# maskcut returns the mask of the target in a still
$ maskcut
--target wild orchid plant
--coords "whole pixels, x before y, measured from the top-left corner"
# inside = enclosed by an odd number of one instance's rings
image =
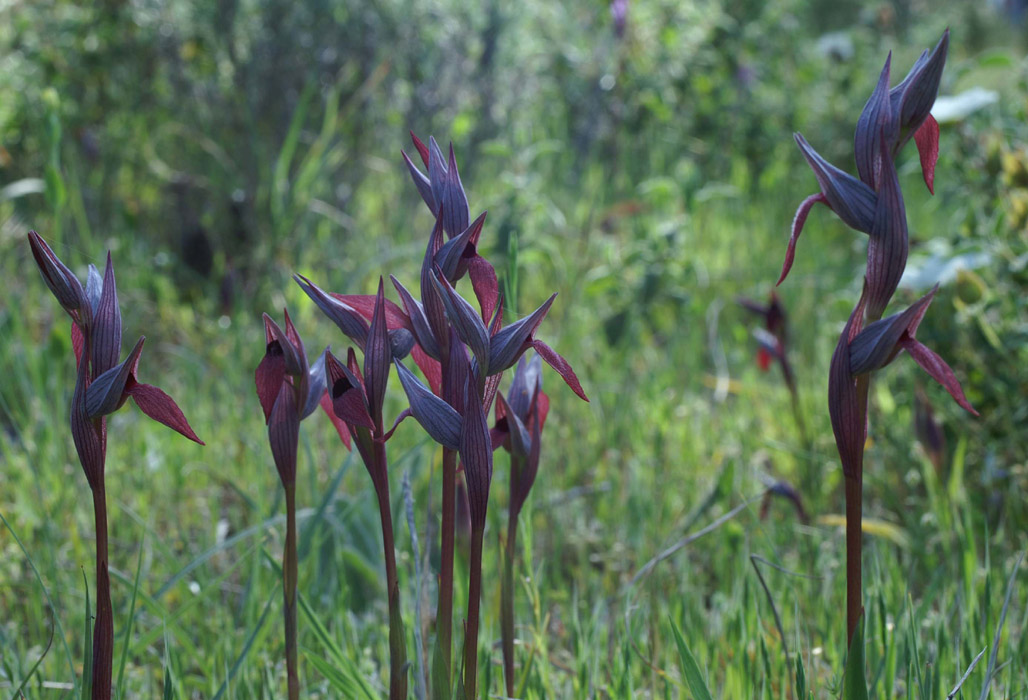
[[[856,125],[855,148],[858,179],[828,163],[797,133],[796,140],[817,178],[821,191],[803,201],[796,214],[779,284],[784,280],[792,264],[797,240],[810,210],[818,201],[833,210],[848,226],[869,236],[863,291],[842,332],[831,361],[829,380],[829,412],[845,478],[847,571],[847,637],[852,640],[863,612],[861,597],[861,527],[863,456],[867,432],[868,392],[871,372],[888,365],[903,349],[964,408],[975,415],[949,365],[915,338],[917,329],[939,285],[904,311],[882,319],[884,312],[898,286],[906,264],[908,249],[908,227],[895,161],[901,149],[912,137],[918,148],[924,179],[932,192],[940,130],[930,111],[936,97],[948,49],[948,29],[932,52],[924,51],[901,83],[889,89],[891,54],[887,59],[878,82]]]
[[[118,364],[121,348],[122,322],[111,255],[108,251],[104,276],[90,264],[85,287],[36,232],[32,231],[28,236],[33,255],[46,284],[72,320],[71,335],[77,368],[76,382],[70,409],[71,432],[78,456],[93,496],[96,537],[96,607],[91,670],[92,696],[95,700],[109,700],[111,696],[113,656],[113,613],[110,594],[105,476],[107,437],[106,417],[118,409],[131,397],[144,414],[203,446],[174,400],[158,387],[137,382],[138,365],[145,337],[141,336],[126,359]]]
[[[299,695],[297,632],[297,541],[295,491],[299,429],[300,421],[313,413],[326,396],[326,349],[313,365],[308,364],[304,345],[289,316],[285,310],[285,332],[265,313],[266,354],[255,371],[256,388],[268,429],[269,441],[274,461],[284,488],[286,500],[286,536],[283,557],[284,620],[288,699],[296,700]]]
[[[359,375],[352,349],[346,366],[327,356],[328,385],[336,415],[348,424],[375,484],[383,526],[390,607],[391,698],[406,697],[406,664],[389,506],[387,465],[384,446],[402,420],[412,415],[442,448],[442,519],[436,651],[432,663],[431,683],[433,698],[450,698],[452,673],[453,573],[458,458],[467,483],[471,521],[471,544],[466,625],[463,691],[466,697],[476,697],[479,611],[483,541],[493,462],[493,441],[486,416],[496,396],[502,372],[515,365],[530,347],[562,376],[576,394],[586,397],[569,363],[534,335],[554,300],[552,296],[530,315],[504,327],[495,268],[476,251],[486,214],[472,221],[452,148],[447,159],[433,138],[427,145],[411,135],[429,174],[425,175],[403,154],[417,189],[436,219],[421,267],[419,301],[395,278],[391,278],[403,308],[385,299],[381,279],[377,296],[328,294],[302,275],[295,278],[303,290],[365,355],[364,377]],[[386,433],[381,413],[389,362],[394,365],[409,404]],[[478,309],[459,294],[455,286],[465,276],[470,278]],[[423,383],[402,363],[408,352],[429,383]]]

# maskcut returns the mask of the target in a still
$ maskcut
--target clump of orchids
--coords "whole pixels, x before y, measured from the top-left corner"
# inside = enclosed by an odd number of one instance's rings
[[[390,699],[406,698],[408,666],[390,506],[387,444],[402,420],[412,416],[442,449],[442,475],[439,592],[436,620],[436,645],[431,667],[432,698],[450,698],[454,688],[452,650],[454,563],[458,469],[464,469],[471,523],[470,560],[462,679],[457,682],[458,693],[477,698],[478,637],[482,555],[494,451],[503,444],[512,454],[507,570],[512,571],[516,520],[538,468],[541,431],[549,405],[540,380],[542,361],[553,367],[579,397],[588,400],[569,362],[535,336],[556,295],[523,318],[504,326],[503,303],[494,267],[477,251],[486,216],[485,212],[472,221],[452,146],[447,158],[433,138],[426,144],[411,134],[427,175],[403,154],[409,172],[421,196],[435,218],[422,263],[417,297],[395,277],[389,276],[401,304],[387,300],[382,277],[375,296],[328,293],[305,276],[295,275],[296,282],[351,343],[344,362],[327,350],[314,365],[307,367],[302,344],[288,319],[284,332],[266,318],[267,353],[256,375],[275,460],[288,495],[295,478],[295,452],[299,421],[321,404],[332,415],[345,442],[355,445],[372,479],[380,508],[389,610]],[[290,698],[295,674],[295,608],[290,621],[288,610],[295,605],[295,543],[290,551],[287,526],[285,577],[288,643]],[[513,586],[508,573],[504,579],[503,646],[508,689],[513,688]],[[394,369],[409,403],[388,428],[383,412],[390,368]],[[519,365],[507,397],[498,393],[503,371]],[[456,289],[465,277],[469,280],[476,305]],[[497,423],[491,429],[487,416],[495,400]],[[421,372],[424,382],[404,362],[409,358]],[[286,572],[292,550],[292,573]]]
[[[94,700],[110,700],[112,690],[113,644],[113,614],[110,591],[105,471],[107,451],[107,418],[131,398],[144,414],[203,446],[175,401],[158,387],[137,381],[138,365],[145,337],[141,335],[126,359],[119,363],[122,335],[122,320],[111,256],[108,251],[105,271],[102,277],[95,266],[89,265],[85,287],[36,231],[28,234],[32,253],[45,283],[72,320],[71,335],[77,370],[76,381],[70,408],[70,427],[77,454],[92,493],[96,535],[96,605],[90,678]]]
[[[917,147],[925,183],[932,192],[939,144],[939,127],[930,112],[936,98],[947,53],[950,32],[946,31],[932,52],[925,50],[901,82],[890,89],[891,53],[857,123],[854,147],[858,177],[852,176],[827,162],[798,134],[794,137],[816,176],[821,191],[803,200],[796,214],[779,284],[784,280],[792,264],[797,240],[810,210],[817,202],[828,206],[848,226],[868,236],[867,263],[862,293],[845,325],[832,358],[829,379],[829,413],[845,477],[847,572],[847,634],[852,641],[863,611],[861,599],[861,524],[863,457],[867,431],[868,392],[871,373],[890,364],[903,350],[952,395],[958,404],[976,416],[948,363],[916,339],[916,331],[939,285],[934,288],[907,309],[883,319],[883,315],[902,277],[908,256],[908,226],[895,162],[903,146],[913,139]]]

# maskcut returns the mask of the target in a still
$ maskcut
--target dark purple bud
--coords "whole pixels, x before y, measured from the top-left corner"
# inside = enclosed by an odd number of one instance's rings
[[[490,339],[488,373],[497,373],[511,367],[528,347],[528,343],[551,306],[557,294],[553,294],[542,305],[529,315],[504,328]]]
[[[295,483],[299,426],[300,419],[293,390],[287,383],[283,383],[273,406],[268,424],[268,432],[270,445],[277,470],[284,485],[288,486]]]
[[[862,398],[858,395],[856,380],[850,371],[849,354],[849,345],[861,329],[867,293],[867,283],[865,279],[864,290],[841,335],[830,364],[828,395],[829,412],[837,447],[845,476],[849,478],[859,478],[862,470],[864,445],[866,441],[866,395]]]
[[[414,345],[415,341],[413,334],[405,328],[392,329],[388,331],[391,356],[395,359],[403,359],[410,353]]]
[[[890,52],[875,89],[865,106],[857,124],[854,140],[857,169],[860,179],[872,189],[877,190],[880,169],[882,165],[880,157],[882,140],[887,139],[890,144],[897,138],[897,131],[889,96],[889,83],[891,56]]]
[[[38,233],[30,231],[28,236],[33,256],[45,282],[62,307],[78,324],[88,324],[90,318],[88,301],[80,281],[56,255]]]
[[[884,139],[880,142],[882,167],[879,180],[879,188],[873,224],[871,228],[867,253],[868,309],[869,318],[879,319],[898,286],[905,268],[908,252],[908,231],[904,204],[895,167]]]
[[[869,233],[873,224],[876,207],[876,192],[864,183],[832,165],[814,151],[802,136],[797,133],[795,139],[816,176],[821,190],[830,208],[850,227],[860,232]]]
[[[416,377],[397,358],[394,362],[401,383],[409,401],[411,414],[422,426],[429,435],[438,443],[449,449],[456,450],[460,448],[461,419],[458,413],[445,401],[436,395]]]
[[[369,411],[377,426],[381,424],[382,412],[392,355],[385,312],[384,280],[380,277],[373,317],[369,329],[364,359],[364,374]]]
[[[477,256],[477,244],[488,212],[483,212],[467,229],[444,244],[434,256],[434,263],[443,273],[453,285],[467,272],[468,260]]]
[[[438,296],[442,301],[448,318],[458,336],[472,351],[484,375],[488,373],[490,366],[491,346],[488,331],[478,313],[465,299],[459,295],[442,273],[437,271],[433,278]],[[502,367],[495,371],[502,371]]]
[[[485,526],[489,491],[492,473],[492,449],[489,429],[481,398],[473,381],[469,381],[466,387],[465,398],[465,408],[460,439],[459,453],[467,482],[472,526],[473,530],[482,530]]]
[[[351,426],[374,430],[375,426],[368,409],[363,383],[353,371],[339,362],[330,351],[325,355],[325,360],[328,394],[331,400],[334,414]]]
[[[429,173],[434,201],[442,212],[445,231],[449,239],[468,228],[470,216],[467,198],[459,176],[452,145],[450,146],[448,163],[444,163],[444,156],[433,136],[429,139]]]
[[[113,413],[123,404],[127,397],[125,390],[131,374],[135,370],[145,339],[142,335],[125,361],[107,370],[94,379],[85,393],[85,411],[88,418],[95,419]]]
[[[413,331],[414,339],[421,347],[429,357],[436,360],[440,359],[439,347],[434,334],[426,316],[424,308],[394,276],[390,277],[401,299],[405,311],[410,318]]]
[[[331,296],[319,288],[304,276],[297,274],[294,279],[301,288],[316,304],[340,329],[349,339],[363,349],[365,344],[368,331],[368,324],[358,311],[347,304]]]

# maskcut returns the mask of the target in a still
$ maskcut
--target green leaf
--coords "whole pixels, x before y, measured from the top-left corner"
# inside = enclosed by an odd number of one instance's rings
[[[89,700],[92,695],[92,620],[90,612],[89,591],[88,583],[84,569],[82,572],[85,588],[85,607],[83,641],[85,652],[82,668],[82,692],[81,696],[82,700]]]
[[[844,681],[844,691],[843,696],[844,700],[868,700],[868,692],[865,674],[864,639],[864,617],[862,614],[854,632],[847,658]]]
[[[339,697],[351,698],[357,700],[378,700],[378,696],[370,688],[352,661],[343,659],[343,666],[334,665],[328,661],[304,649],[304,654],[310,662],[335,690],[340,692]]]
[[[125,697],[124,688],[124,672],[129,652],[129,648],[132,630],[135,617],[137,595],[139,588],[142,558],[143,552],[143,543],[141,540],[137,561],[137,565],[132,592],[130,610],[126,627],[116,686],[119,697]]]
[[[690,690],[696,700],[712,700],[712,696],[696,661],[684,639],[672,620],[671,625],[679,655],[680,663],[683,675]]]
[[[431,672],[431,685],[432,693],[431,697],[441,700],[450,700],[451,696],[451,687],[440,647],[437,641],[433,649]]]

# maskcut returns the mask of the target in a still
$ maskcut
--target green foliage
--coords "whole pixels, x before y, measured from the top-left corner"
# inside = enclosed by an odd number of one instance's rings
[[[0,308],[0,513],[9,525],[0,535],[0,688],[45,698],[43,680],[88,689],[90,618],[79,576],[92,571],[90,514],[81,510],[82,479],[63,417],[73,372],[67,322],[46,299],[23,237],[30,226],[48,235],[78,272],[116,248],[127,327],[161,328],[147,372],[179,400],[209,445],[199,456],[128,410],[113,419],[109,478],[112,580],[123,697],[278,697],[284,682],[276,569],[285,521],[251,377],[263,345],[258,310],[288,304],[304,337],[340,349],[341,338],[289,281],[291,272],[316,273],[330,288],[368,291],[383,266],[413,280],[431,222],[398,158],[408,128],[455,141],[467,190],[489,213],[481,243],[496,261],[515,311],[535,308],[544,289],[561,290],[545,340],[569,357],[594,402],[585,406],[555,390],[537,485],[521,519],[523,554],[516,570],[518,698],[682,696],[667,619],[689,631],[689,652],[704,662],[705,681],[725,698],[840,696],[844,687],[843,575],[840,476],[823,399],[831,347],[858,288],[839,289],[863,263],[860,242],[816,209],[803,236],[820,237],[820,256],[800,256],[783,294],[807,440],[798,435],[781,377],[755,367],[749,321],[733,304],[739,294],[762,299],[777,277],[794,206],[816,186],[788,135],[800,129],[826,157],[843,165],[853,134],[841,130],[870,90],[874,70],[890,48],[905,66],[948,25],[955,34],[943,94],[978,86],[1002,90],[1002,101],[944,126],[934,199],[917,192],[916,162],[901,164],[913,240],[910,267],[971,262],[945,282],[918,335],[951,363],[983,418],[969,421],[929,388],[948,446],[938,473],[912,437],[912,390],[921,378],[911,362],[872,387],[875,414],[867,460],[866,514],[887,527],[867,534],[865,655],[869,698],[939,697],[955,685],[984,646],[991,661],[972,668],[962,694],[988,686],[995,697],[1016,696],[1028,683],[1028,640],[1022,620],[1028,597],[1016,564],[1026,541],[1028,338],[1025,220],[1028,209],[1028,78],[1018,41],[985,6],[892,4],[782,2],[631,2],[626,37],[616,40],[605,3],[500,3],[243,0],[215,3],[79,3],[57,0],[0,6],[0,265],[6,289]],[[301,677],[313,696],[381,697],[387,680],[388,632],[376,505],[367,475],[349,462],[328,422],[316,415],[305,435],[300,514]],[[409,470],[429,601],[434,600],[439,466],[406,423],[397,430],[393,476]],[[763,491],[765,474],[799,487],[813,521],[801,524],[784,501],[772,500],[766,519],[752,505],[659,563],[637,587],[628,584],[647,562]],[[496,639],[500,558],[489,553],[506,524],[495,507],[486,531],[482,638]],[[414,610],[410,540],[400,527],[397,544],[404,609]],[[209,273],[185,264],[196,224],[210,243]],[[848,59],[819,40],[829,30],[853,48]],[[752,554],[766,559],[766,596],[750,563]],[[499,660],[499,649],[483,643],[483,669]],[[493,499],[505,504],[505,478],[496,478]],[[913,282],[896,305],[927,291]]]

